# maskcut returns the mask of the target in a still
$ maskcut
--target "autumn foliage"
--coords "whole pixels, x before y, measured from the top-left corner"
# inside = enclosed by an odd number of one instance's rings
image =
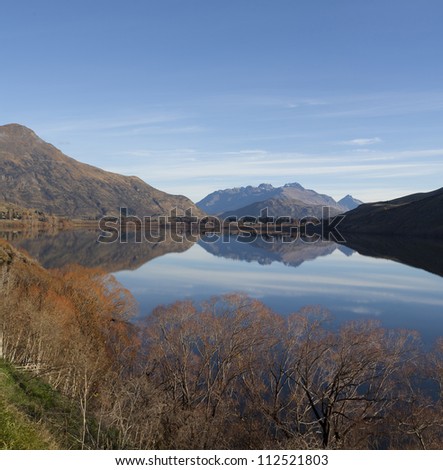
[[[136,311],[132,296],[111,277],[99,271],[73,267],[59,271],[48,271],[0,241],[0,336],[2,357],[16,365],[29,368],[75,402],[83,418],[78,429],[78,440],[84,448],[227,449],[249,448],[300,449],[329,448],[362,449],[375,448],[420,449],[441,448],[443,441],[443,340],[438,341],[433,350],[424,352],[416,332],[387,330],[375,322],[353,322],[334,330],[327,313],[320,308],[309,307],[286,317],[274,313],[259,301],[237,294],[215,298],[200,305],[185,301],[158,307],[140,323],[130,319]]]

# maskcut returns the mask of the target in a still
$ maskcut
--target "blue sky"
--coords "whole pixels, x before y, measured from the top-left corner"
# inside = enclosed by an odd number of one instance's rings
[[[365,201],[387,199],[409,193],[436,189],[443,186],[443,8],[442,0],[123,0],[29,1],[0,2],[0,124],[15,122],[24,124],[74,158],[119,173],[137,175],[150,184],[168,192],[185,194],[195,201],[220,188],[268,182],[277,185],[295,181],[338,199],[349,193]]]

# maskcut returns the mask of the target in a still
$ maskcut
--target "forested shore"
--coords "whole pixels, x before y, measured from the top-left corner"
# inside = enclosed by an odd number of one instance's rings
[[[329,314],[320,307],[308,307],[287,317],[277,314],[258,301],[239,294],[213,298],[200,305],[186,300],[158,307],[142,320],[136,322],[137,306],[130,293],[102,271],[71,266],[62,270],[45,270],[40,265],[0,240],[0,352],[3,360],[30,372],[69,400],[79,413],[76,428],[69,427],[80,448],[99,449],[295,449],[441,449],[443,442],[443,339],[439,339],[431,350],[424,349],[415,331],[385,329],[373,321],[349,322],[338,329],[331,326]]]

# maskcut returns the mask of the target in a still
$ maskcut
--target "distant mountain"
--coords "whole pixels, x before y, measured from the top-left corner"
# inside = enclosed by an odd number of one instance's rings
[[[247,206],[237,209],[229,210],[219,215],[220,219],[225,219],[235,215],[239,218],[246,216],[261,217],[263,209],[267,209],[268,216],[276,218],[279,217],[288,217],[294,219],[300,219],[306,217],[316,217],[321,219],[323,215],[323,208],[327,204],[308,204],[302,201],[294,199],[284,196],[280,196],[251,204]],[[330,209],[330,215],[336,215],[344,210],[339,208],[335,206],[327,205]]]
[[[419,193],[388,201],[364,204],[347,213],[344,220],[339,224],[338,229],[343,233],[359,233],[415,236],[427,238],[443,236],[443,188],[426,193]]]
[[[360,205],[364,203],[363,202],[357,199],[356,199],[350,195],[348,195],[338,201],[338,204],[343,207],[347,209],[348,211],[356,208]]]
[[[303,217],[308,215],[321,217],[322,207],[326,206],[330,208],[332,215],[345,212],[347,207],[338,203],[331,197],[305,188],[297,183],[290,183],[280,187],[275,187],[269,184],[261,184],[257,187],[249,186],[215,191],[197,203],[197,206],[209,214],[223,216],[235,216],[239,217],[247,215],[259,216],[262,209],[267,207],[270,216],[285,216],[297,218]]]
[[[278,189],[269,184],[261,184],[257,187],[250,186],[244,187],[239,187],[216,191],[208,195],[196,204],[196,205],[207,213],[213,215],[218,215],[229,210],[236,209],[260,201],[273,197],[278,194]]]
[[[154,188],[135,176],[125,176],[105,171],[77,161],[65,155],[58,149],[39,138],[32,130],[17,124],[0,126],[0,201],[17,204],[26,208],[35,208],[50,214],[72,217],[86,217],[95,218],[105,215],[118,214],[120,207],[127,207],[130,213],[142,216],[155,216],[167,214],[172,209],[176,208],[180,212],[192,207],[194,214],[201,215],[201,211],[186,197],[171,195]]]

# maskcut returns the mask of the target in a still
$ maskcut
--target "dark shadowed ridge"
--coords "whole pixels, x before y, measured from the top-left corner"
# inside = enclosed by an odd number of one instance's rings
[[[443,188],[431,192],[414,194],[389,201],[363,204],[353,210],[346,213],[345,218],[339,225],[339,230],[344,233],[360,233],[411,236],[426,238],[438,238],[443,237]]]
[[[35,208],[50,214],[77,218],[82,217],[96,218],[105,215],[118,215],[120,207],[127,207],[130,213],[140,216],[155,216],[168,214],[175,207],[180,213],[191,207],[194,214],[201,215],[201,211],[188,198],[178,195],[171,195],[154,188],[135,176],[125,176],[105,171],[96,167],[79,162],[65,155],[54,146],[45,142],[31,130],[18,124],[0,125],[0,201],[11,203],[27,208]]]

